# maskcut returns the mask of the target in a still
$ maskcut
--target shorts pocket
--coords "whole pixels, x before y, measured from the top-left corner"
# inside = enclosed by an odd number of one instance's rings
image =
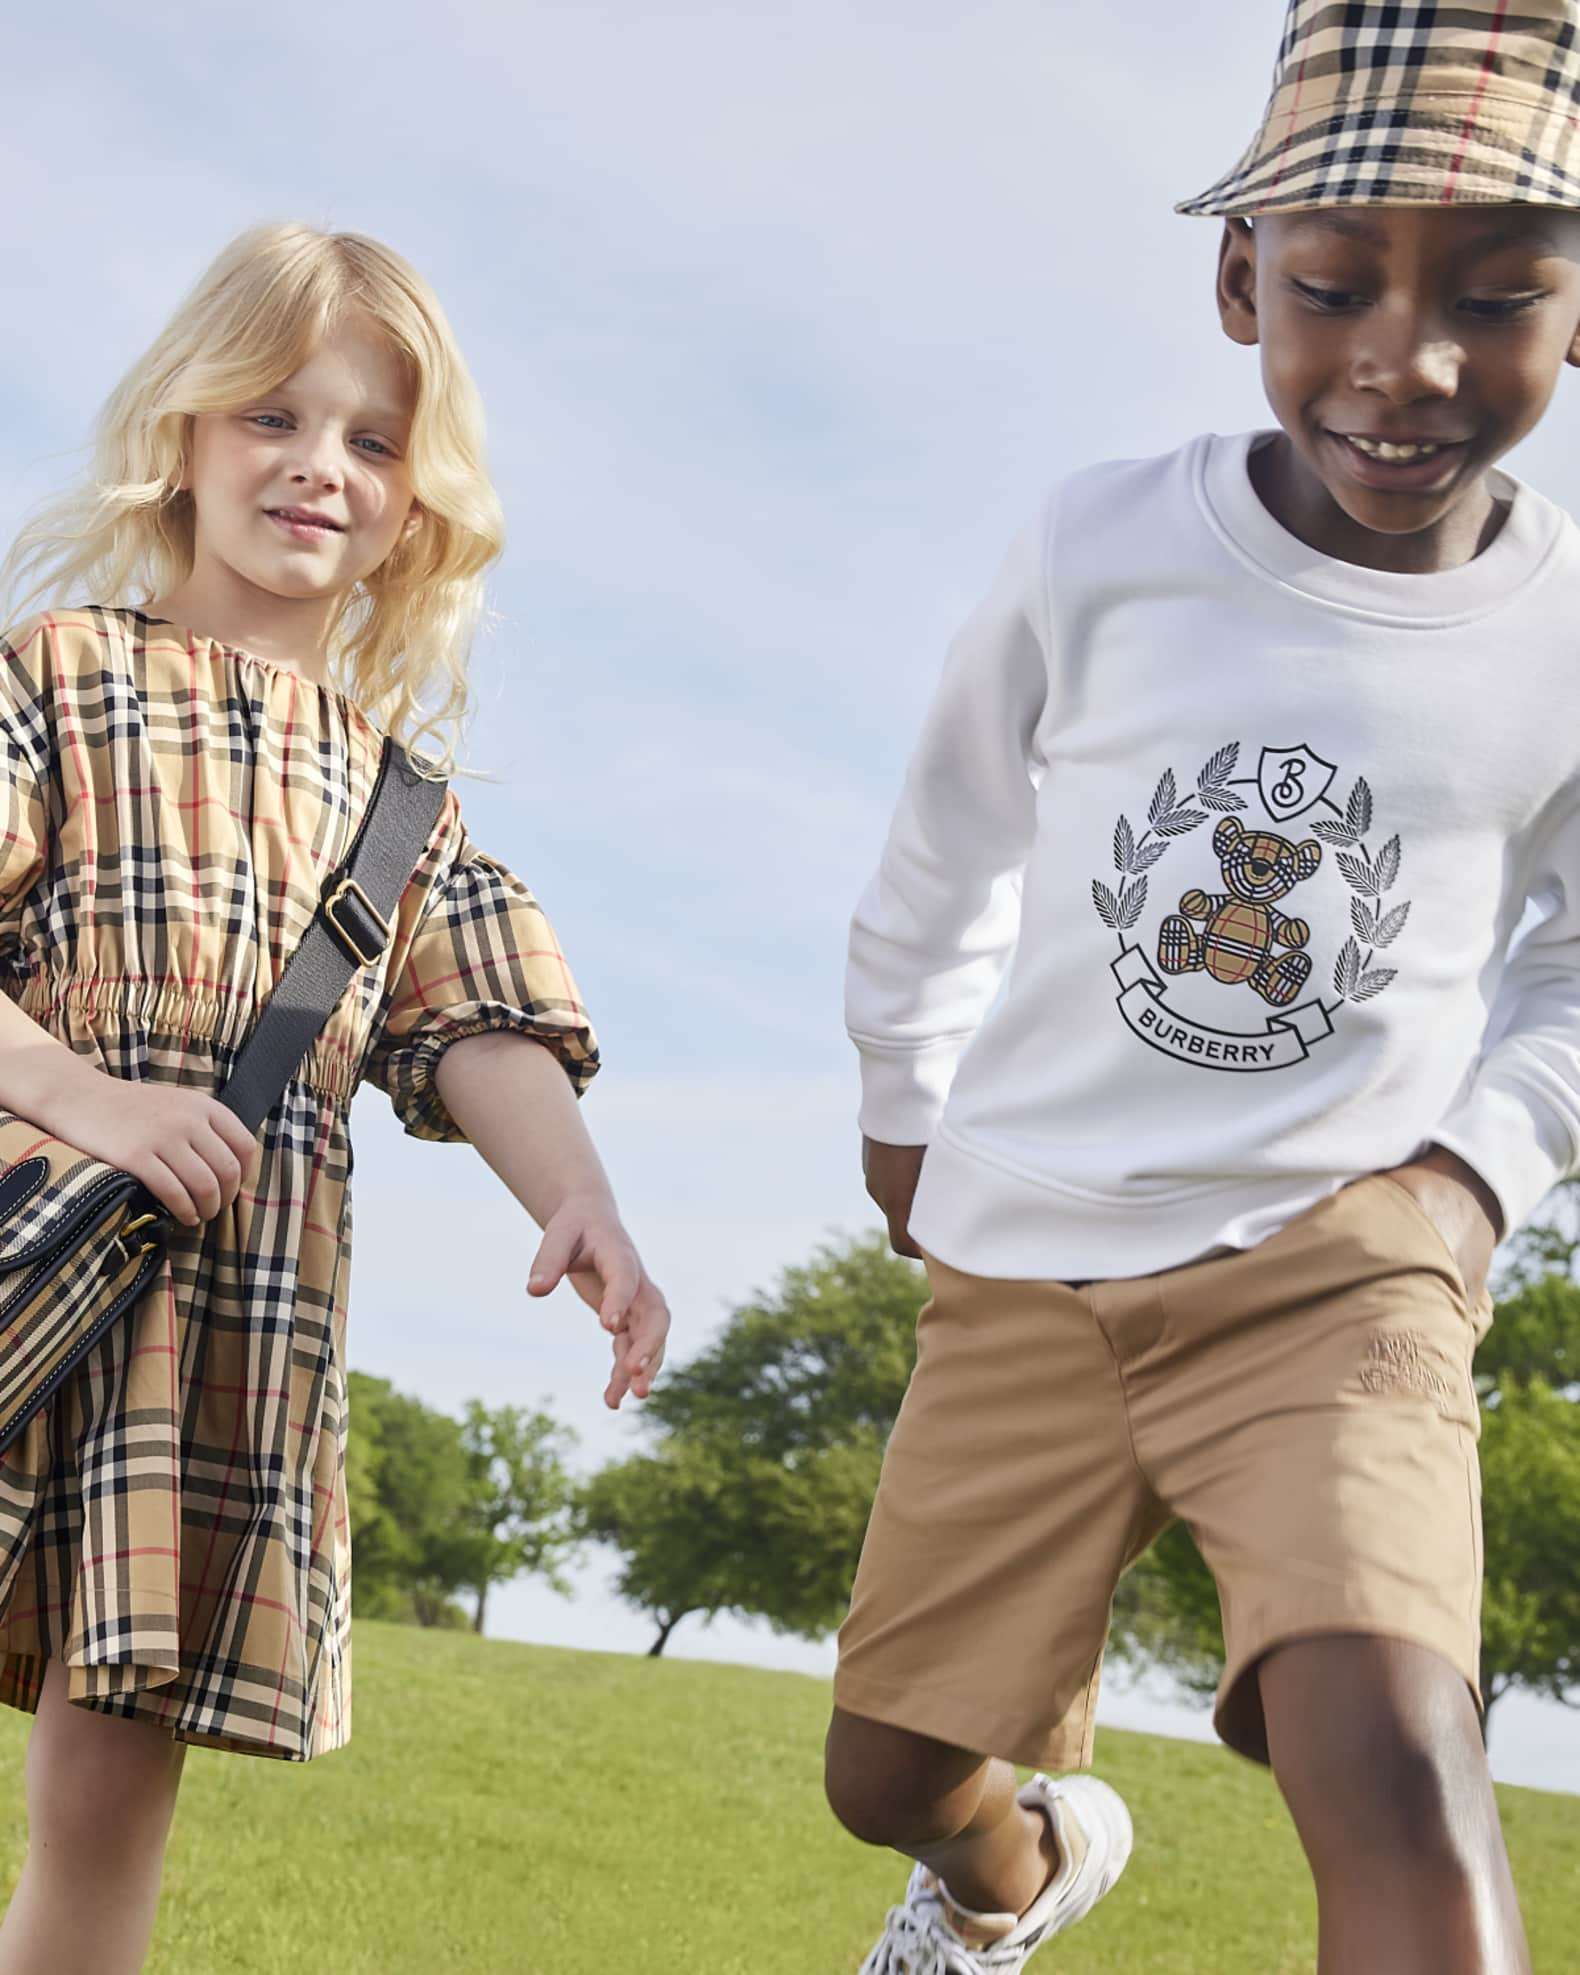
[[[1382,1183],[1392,1197],[1403,1202],[1406,1210],[1419,1228],[1425,1231],[1467,1310],[1471,1309],[1471,1301],[1465,1279],[1456,1256],[1439,1227],[1413,1192],[1387,1172],[1376,1172],[1370,1176],[1373,1181]]]

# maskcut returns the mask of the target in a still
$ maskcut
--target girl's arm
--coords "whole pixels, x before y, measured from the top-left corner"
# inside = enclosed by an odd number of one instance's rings
[[[517,1032],[491,1031],[459,1039],[445,1048],[434,1071],[434,1086],[451,1117],[545,1234],[527,1281],[530,1294],[545,1296],[566,1276],[613,1337],[614,1368],[603,1398],[616,1409],[627,1390],[645,1399],[662,1363],[670,1318],[664,1298],[647,1274],[619,1215],[610,1184],[580,1117],[578,1103],[564,1069],[548,1048]]]
[[[77,1054],[22,1010],[9,996],[0,993],[0,1106],[77,1150],[134,1175],[185,1226],[196,1226],[231,1206],[256,1164],[259,1146],[254,1134],[220,1100],[193,1089],[119,1079]]]

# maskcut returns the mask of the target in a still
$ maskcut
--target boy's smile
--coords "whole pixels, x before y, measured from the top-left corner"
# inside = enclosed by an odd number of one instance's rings
[[[1260,345],[1265,389],[1284,436],[1252,459],[1259,494],[1283,524],[1323,554],[1379,568],[1425,572],[1466,562],[1491,540],[1503,518],[1485,481],[1488,470],[1533,428],[1548,405],[1564,362],[1580,364],[1580,214],[1514,205],[1471,207],[1341,207],[1227,223],[1220,257],[1219,306],[1226,331],[1236,342]]]

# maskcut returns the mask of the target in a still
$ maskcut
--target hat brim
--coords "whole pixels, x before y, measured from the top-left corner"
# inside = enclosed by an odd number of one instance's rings
[[[1580,210],[1580,160],[1566,144],[1562,162],[1531,149],[1532,120],[1528,104],[1500,116],[1498,105],[1453,98],[1427,103],[1418,98],[1403,110],[1351,112],[1312,122],[1273,147],[1256,144],[1227,175],[1196,197],[1173,208],[1185,216],[1236,217],[1319,209],[1336,205],[1530,205]]]

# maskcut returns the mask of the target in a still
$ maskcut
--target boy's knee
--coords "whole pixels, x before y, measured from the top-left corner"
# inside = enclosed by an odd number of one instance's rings
[[[1356,1842],[1396,1858],[1445,1858],[1456,1854],[1463,1837],[1462,1821],[1455,1818],[1457,1764],[1441,1743],[1415,1733],[1409,1724],[1393,1721],[1374,1728],[1364,1741],[1358,1736],[1346,1737],[1345,1814]],[[1334,1791],[1335,1809],[1341,1793]]]
[[[926,1739],[858,1717],[837,1714],[828,1735],[825,1759],[825,1792],[833,1814],[849,1833],[863,1842],[913,1853],[949,1842],[970,1820],[971,1806],[962,1806],[960,1756]]]
[[[1260,1672],[1275,1772],[1309,1850],[1337,1864],[1390,1859],[1402,1870],[1431,1867],[1451,1876],[1497,1843],[1497,1815],[1478,1724],[1465,1682],[1445,1660],[1423,1648],[1373,1637],[1341,1637],[1298,1644],[1275,1655]]]
[[[1281,1773],[1279,1778],[1311,1849],[1338,1865],[1362,1859],[1390,1862],[1400,1871],[1427,1869],[1452,1873],[1475,1861],[1492,1835],[1496,1817],[1477,1814],[1483,1797],[1490,1797],[1490,1785],[1474,1772],[1481,1748],[1467,1749],[1456,1732],[1383,1710],[1367,1710],[1342,1723],[1332,1723],[1314,1745],[1298,1774]]]

